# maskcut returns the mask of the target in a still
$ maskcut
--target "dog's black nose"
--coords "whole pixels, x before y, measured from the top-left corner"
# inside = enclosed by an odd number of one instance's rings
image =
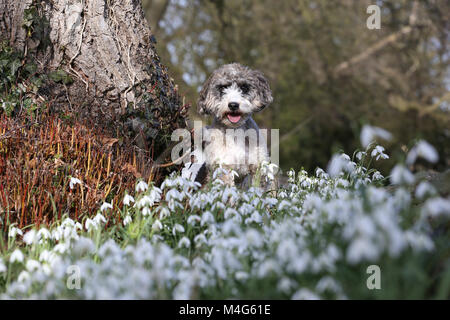
[[[232,111],[237,111],[239,108],[239,103],[234,102],[230,102],[228,105],[229,109]]]

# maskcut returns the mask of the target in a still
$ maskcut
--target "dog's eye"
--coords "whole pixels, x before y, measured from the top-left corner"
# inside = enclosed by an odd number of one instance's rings
[[[218,84],[217,89],[222,95],[224,91],[227,87],[226,85],[219,85]]]
[[[239,85],[239,87],[242,92],[242,93],[246,94],[248,93],[250,89],[249,85],[244,83],[244,84]]]

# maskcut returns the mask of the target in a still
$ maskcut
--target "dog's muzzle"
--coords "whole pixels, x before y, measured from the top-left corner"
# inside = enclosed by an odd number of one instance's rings
[[[242,116],[241,113],[238,112],[239,108],[239,103],[235,102],[230,102],[228,105],[228,106],[231,111],[230,113],[227,113],[227,117],[228,119],[231,123],[235,123],[239,122]]]

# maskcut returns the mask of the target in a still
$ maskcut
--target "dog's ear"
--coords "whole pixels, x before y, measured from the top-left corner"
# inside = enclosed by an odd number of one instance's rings
[[[272,103],[273,99],[271,90],[268,81],[262,72],[256,70],[254,71],[253,72],[253,76],[255,80],[256,78],[256,88],[258,95],[256,99],[258,103],[259,111],[263,109]]]
[[[207,107],[207,103],[206,102],[210,88],[210,87],[212,80],[212,74],[203,85],[203,86],[199,94],[199,97],[197,101],[197,109],[200,115],[205,115],[210,113]]]

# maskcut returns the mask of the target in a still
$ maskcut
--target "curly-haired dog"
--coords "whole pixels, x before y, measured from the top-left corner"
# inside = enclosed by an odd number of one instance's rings
[[[232,185],[237,183],[244,187],[248,187],[251,182],[251,178],[262,161],[268,161],[267,142],[266,132],[259,129],[252,117],[253,113],[261,111],[270,104],[273,100],[268,81],[260,71],[254,70],[237,63],[233,63],[222,66],[213,72],[203,86],[197,103],[199,113],[203,115],[209,115],[214,118],[211,126],[204,128],[203,133],[204,140],[203,157],[209,173],[218,165],[233,170],[240,176],[236,177],[231,174],[222,178],[226,183]]]

